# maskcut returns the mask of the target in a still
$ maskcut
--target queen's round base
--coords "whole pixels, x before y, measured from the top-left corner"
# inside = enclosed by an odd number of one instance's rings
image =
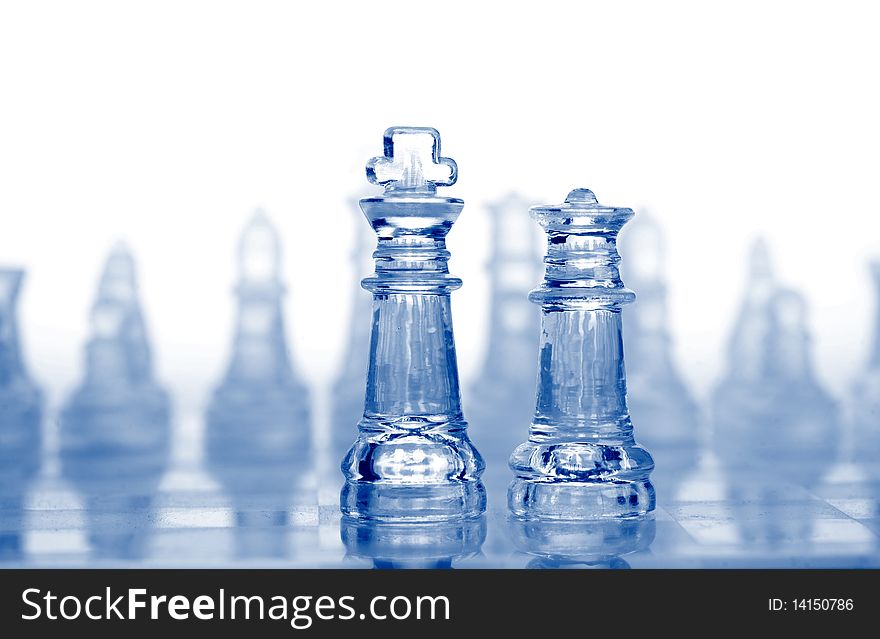
[[[376,483],[349,481],[344,484],[339,503],[344,516],[365,520],[396,522],[441,522],[479,517],[486,510],[486,492],[482,482],[478,480],[454,481],[439,484],[412,484]]]
[[[612,445],[582,442],[549,443],[528,441],[516,448],[510,459],[510,466],[516,476],[508,490],[508,506],[512,516],[556,519],[597,520],[646,516],[656,508],[655,490],[648,476],[655,466],[651,454],[636,444]]]
[[[512,515],[519,517],[537,517],[564,520],[594,520],[639,517],[652,512],[655,507],[655,495],[653,486],[648,479],[637,481],[542,481],[514,479],[508,490],[508,506]]]

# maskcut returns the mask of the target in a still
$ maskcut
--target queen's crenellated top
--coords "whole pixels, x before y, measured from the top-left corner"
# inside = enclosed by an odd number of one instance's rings
[[[548,249],[544,259],[546,270],[543,283],[529,295],[529,299],[544,306],[547,310],[583,310],[619,307],[634,300],[635,295],[622,284],[618,267],[620,257],[617,251],[617,235],[621,228],[634,215],[630,208],[609,207],[599,204],[595,195],[589,189],[579,188],[571,191],[563,204],[536,206],[530,209],[531,216],[544,228],[548,238]]]

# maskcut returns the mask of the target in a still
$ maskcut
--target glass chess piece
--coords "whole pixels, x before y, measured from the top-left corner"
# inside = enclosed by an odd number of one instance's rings
[[[383,196],[361,199],[360,206],[378,237],[374,274],[361,282],[373,295],[371,343],[364,411],[356,440],[341,465],[345,480],[340,499],[342,513],[348,517],[384,520],[435,521],[479,516],[485,509],[485,490],[479,478],[485,464],[469,440],[461,406],[449,292],[460,287],[462,281],[449,275],[445,237],[465,204],[459,199],[437,196],[436,187],[454,185],[458,175],[454,160],[440,156],[440,134],[432,128],[392,127],[384,133],[384,155],[371,159],[366,166],[369,182],[386,187]]]
[[[871,271],[874,289],[875,313],[870,351],[864,371],[856,381],[853,390],[853,414],[852,425],[849,429],[849,446],[853,460],[867,471],[873,477],[880,478],[880,261],[876,261],[871,264]]]
[[[309,397],[308,390],[295,371],[286,339],[282,305],[285,287],[281,280],[281,245],[277,231],[263,210],[257,210],[242,233],[238,248],[237,320],[230,360],[225,376],[214,392],[206,413],[206,460],[208,468],[230,498],[235,512],[235,548],[238,557],[286,556],[288,546],[288,513],[295,500],[301,504],[314,502],[305,487],[312,468]]]
[[[151,352],[138,297],[134,260],[126,247],[120,244],[114,248],[106,262],[91,313],[91,336],[86,347],[86,371],[84,379],[61,410],[60,423],[62,475],[85,497],[90,544],[96,557],[112,559],[139,559],[146,556],[151,529],[153,499],[168,461],[170,440],[170,408],[168,395],[153,378]]]
[[[727,479],[728,499],[734,508],[740,534],[745,542],[771,546],[810,542],[814,513],[808,508],[794,512],[785,505],[815,486],[834,461],[836,452],[838,413],[835,403],[817,381],[810,359],[805,302],[801,295],[778,284],[773,276],[767,245],[759,241],[753,245],[750,257],[750,276],[745,298],[728,346],[729,362],[726,374],[713,395],[713,413],[717,454]]]
[[[488,265],[490,297],[486,356],[469,395],[468,409],[470,432],[486,463],[486,470],[482,478],[487,490],[490,507],[504,509],[510,476],[507,460],[521,438],[520,425],[529,419],[534,409],[534,389],[537,376],[537,365],[534,355],[540,323],[539,315],[528,301],[527,296],[532,284],[539,276],[542,262],[539,252],[539,230],[528,216],[528,204],[521,196],[512,193],[488,206],[491,223],[491,252]]]
[[[355,281],[352,292],[352,311],[342,368],[332,387],[331,428],[330,454],[334,467],[343,459],[351,446],[352,427],[364,412],[364,382],[366,378],[370,351],[370,319],[372,303],[372,296]],[[375,243],[374,235],[366,225],[362,223],[358,209],[354,206],[353,211],[357,212],[357,235],[351,260],[357,272],[368,272],[372,267],[372,248]]]
[[[24,496],[30,483],[39,472],[42,437],[43,394],[28,374],[22,353],[18,324],[17,309],[24,271],[16,268],[0,268],[0,521],[0,561],[21,559],[23,555],[23,516]]]
[[[620,308],[634,299],[634,294],[624,287],[618,272],[617,233],[633,214],[631,209],[603,206],[589,189],[574,189],[563,204],[531,207],[531,214],[548,235],[545,279],[528,297],[542,307],[542,323],[536,408],[528,440],[515,449],[509,461],[515,477],[509,488],[509,508],[513,517],[570,520],[603,520],[654,516],[655,493],[649,476],[654,467],[651,455],[636,443],[627,407]]]
[[[659,502],[676,497],[678,485],[696,466],[700,440],[705,436],[701,427],[698,409],[674,363],[667,307],[667,290],[664,274],[664,243],[660,225],[650,216],[641,213],[621,234],[621,242],[626,258],[622,270],[627,283],[636,293],[635,303],[623,310],[624,337],[629,411],[634,423],[638,424],[640,441],[650,450],[655,462],[652,478]]]

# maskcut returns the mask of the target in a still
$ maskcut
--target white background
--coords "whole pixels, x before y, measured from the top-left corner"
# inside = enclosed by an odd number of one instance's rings
[[[666,230],[673,330],[677,359],[699,397],[705,397],[723,370],[725,345],[745,282],[745,257],[750,239],[762,233],[771,244],[780,278],[808,296],[818,373],[832,391],[842,396],[865,359],[874,305],[866,264],[880,253],[878,194],[878,20],[869,3],[832,2],[636,3],[324,2],[152,2],[0,2],[0,263],[28,268],[20,316],[29,366],[56,405],[80,378],[88,312],[103,259],[117,238],[126,239],[136,253],[159,378],[175,390],[178,403],[197,409],[223,371],[231,338],[235,243],[253,207],[263,204],[279,227],[285,247],[284,275],[289,284],[288,327],[298,366],[319,391],[336,374],[346,333],[352,280],[364,276],[347,261],[357,223],[351,199],[370,192],[362,171],[368,157],[381,153],[381,132],[391,124],[435,126],[443,136],[443,153],[458,160],[461,180],[447,192],[468,202],[449,239],[452,271],[466,283],[453,297],[461,367],[465,381],[475,375],[482,356],[486,313],[486,203],[516,189],[533,202],[559,202],[573,186],[590,186],[604,203],[650,209]]]

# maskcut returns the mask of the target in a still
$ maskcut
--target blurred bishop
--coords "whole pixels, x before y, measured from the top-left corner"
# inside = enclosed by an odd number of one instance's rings
[[[134,259],[125,244],[118,244],[107,258],[90,315],[91,334],[85,350],[85,376],[60,413],[62,474],[85,496],[92,549],[96,556],[111,559],[139,559],[146,555],[152,499],[167,465],[170,439],[170,404],[167,392],[154,380],[151,352],[139,299]]]

